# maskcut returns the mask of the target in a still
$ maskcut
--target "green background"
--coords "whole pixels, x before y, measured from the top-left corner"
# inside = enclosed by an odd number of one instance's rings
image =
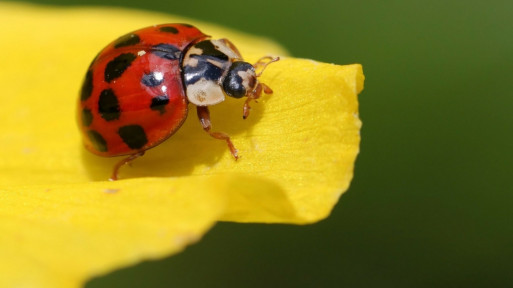
[[[513,116],[513,1],[271,1],[133,1],[74,1],[44,0],[37,3],[68,5],[112,5],[167,12],[217,23],[249,33],[270,37],[283,45],[295,56],[340,64],[362,63],[366,77],[365,89],[360,97],[360,110],[363,123],[361,151],[356,164],[355,177],[350,189],[341,199],[329,218],[317,224],[306,226],[220,223],[199,242],[180,254],[160,261],[148,262],[95,279],[86,284],[88,288],[113,287],[498,287],[513,286],[513,212],[513,193],[510,178],[513,171]]]

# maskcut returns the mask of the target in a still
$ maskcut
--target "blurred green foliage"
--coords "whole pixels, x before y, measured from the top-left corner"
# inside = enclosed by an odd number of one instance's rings
[[[354,181],[350,189],[341,199],[330,218],[315,225],[300,226],[220,223],[202,241],[176,256],[127,268],[90,281],[87,288],[115,287],[513,287],[512,261],[513,255],[513,191],[509,177],[513,169],[513,91],[512,87],[513,55],[513,1],[406,1],[326,1],[231,1],[86,0],[76,1],[54,0],[33,0],[38,3],[65,5],[109,5],[166,12],[213,22],[254,34],[267,36],[282,44],[295,56],[342,64],[359,62],[363,64],[366,77],[365,89],[360,98],[363,123],[361,153],[357,161]]]

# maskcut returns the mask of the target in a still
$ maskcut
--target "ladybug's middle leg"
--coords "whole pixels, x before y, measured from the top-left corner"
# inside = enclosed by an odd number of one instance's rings
[[[207,106],[197,106],[197,114],[201,124],[204,130],[213,138],[226,141],[231,153],[236,160],[239,158],[237,149],[235,147],[227,134],[220,132],[212,132],[211,130],[211,126],[210,115],[209,110]]]

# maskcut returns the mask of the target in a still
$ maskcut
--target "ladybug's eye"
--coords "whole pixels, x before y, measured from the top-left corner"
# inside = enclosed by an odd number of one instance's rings
[[[238,98],[245,96],[248,92],[253,90],[256,84],[256,76],[254,68],[251,64],[241,61],[237,61],[232,64],[223,82],[223,89],[226,94],[231,97]]]

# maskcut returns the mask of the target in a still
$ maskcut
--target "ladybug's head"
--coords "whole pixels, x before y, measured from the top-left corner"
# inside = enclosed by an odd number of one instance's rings
[[[254,66],[246,62],[241,61],[237,61],[232,63],[226,76],[222,84],[224,92],[231,97],[237,98],[241,98],[249,93],[255,89],[258,82],[257,77]]]
[[[262,92],[269,94],[273,92],[272,89],[263,83],[259,82],[257,78],[260,76],[268,65],[279,60],[279,57],[274,58],[267,56],[260,59],[258,62],[253,65],[243,61],[236,61],[232,63],[224,79],[222,84],[225,94],[231,97],[237,98],[248,97],[244,104],[243,113],[243,119],[247,118],[250,110],[249,103],[251,100],[255,100],[259,98]],[[261,68],[258,73],[254,70]]]

